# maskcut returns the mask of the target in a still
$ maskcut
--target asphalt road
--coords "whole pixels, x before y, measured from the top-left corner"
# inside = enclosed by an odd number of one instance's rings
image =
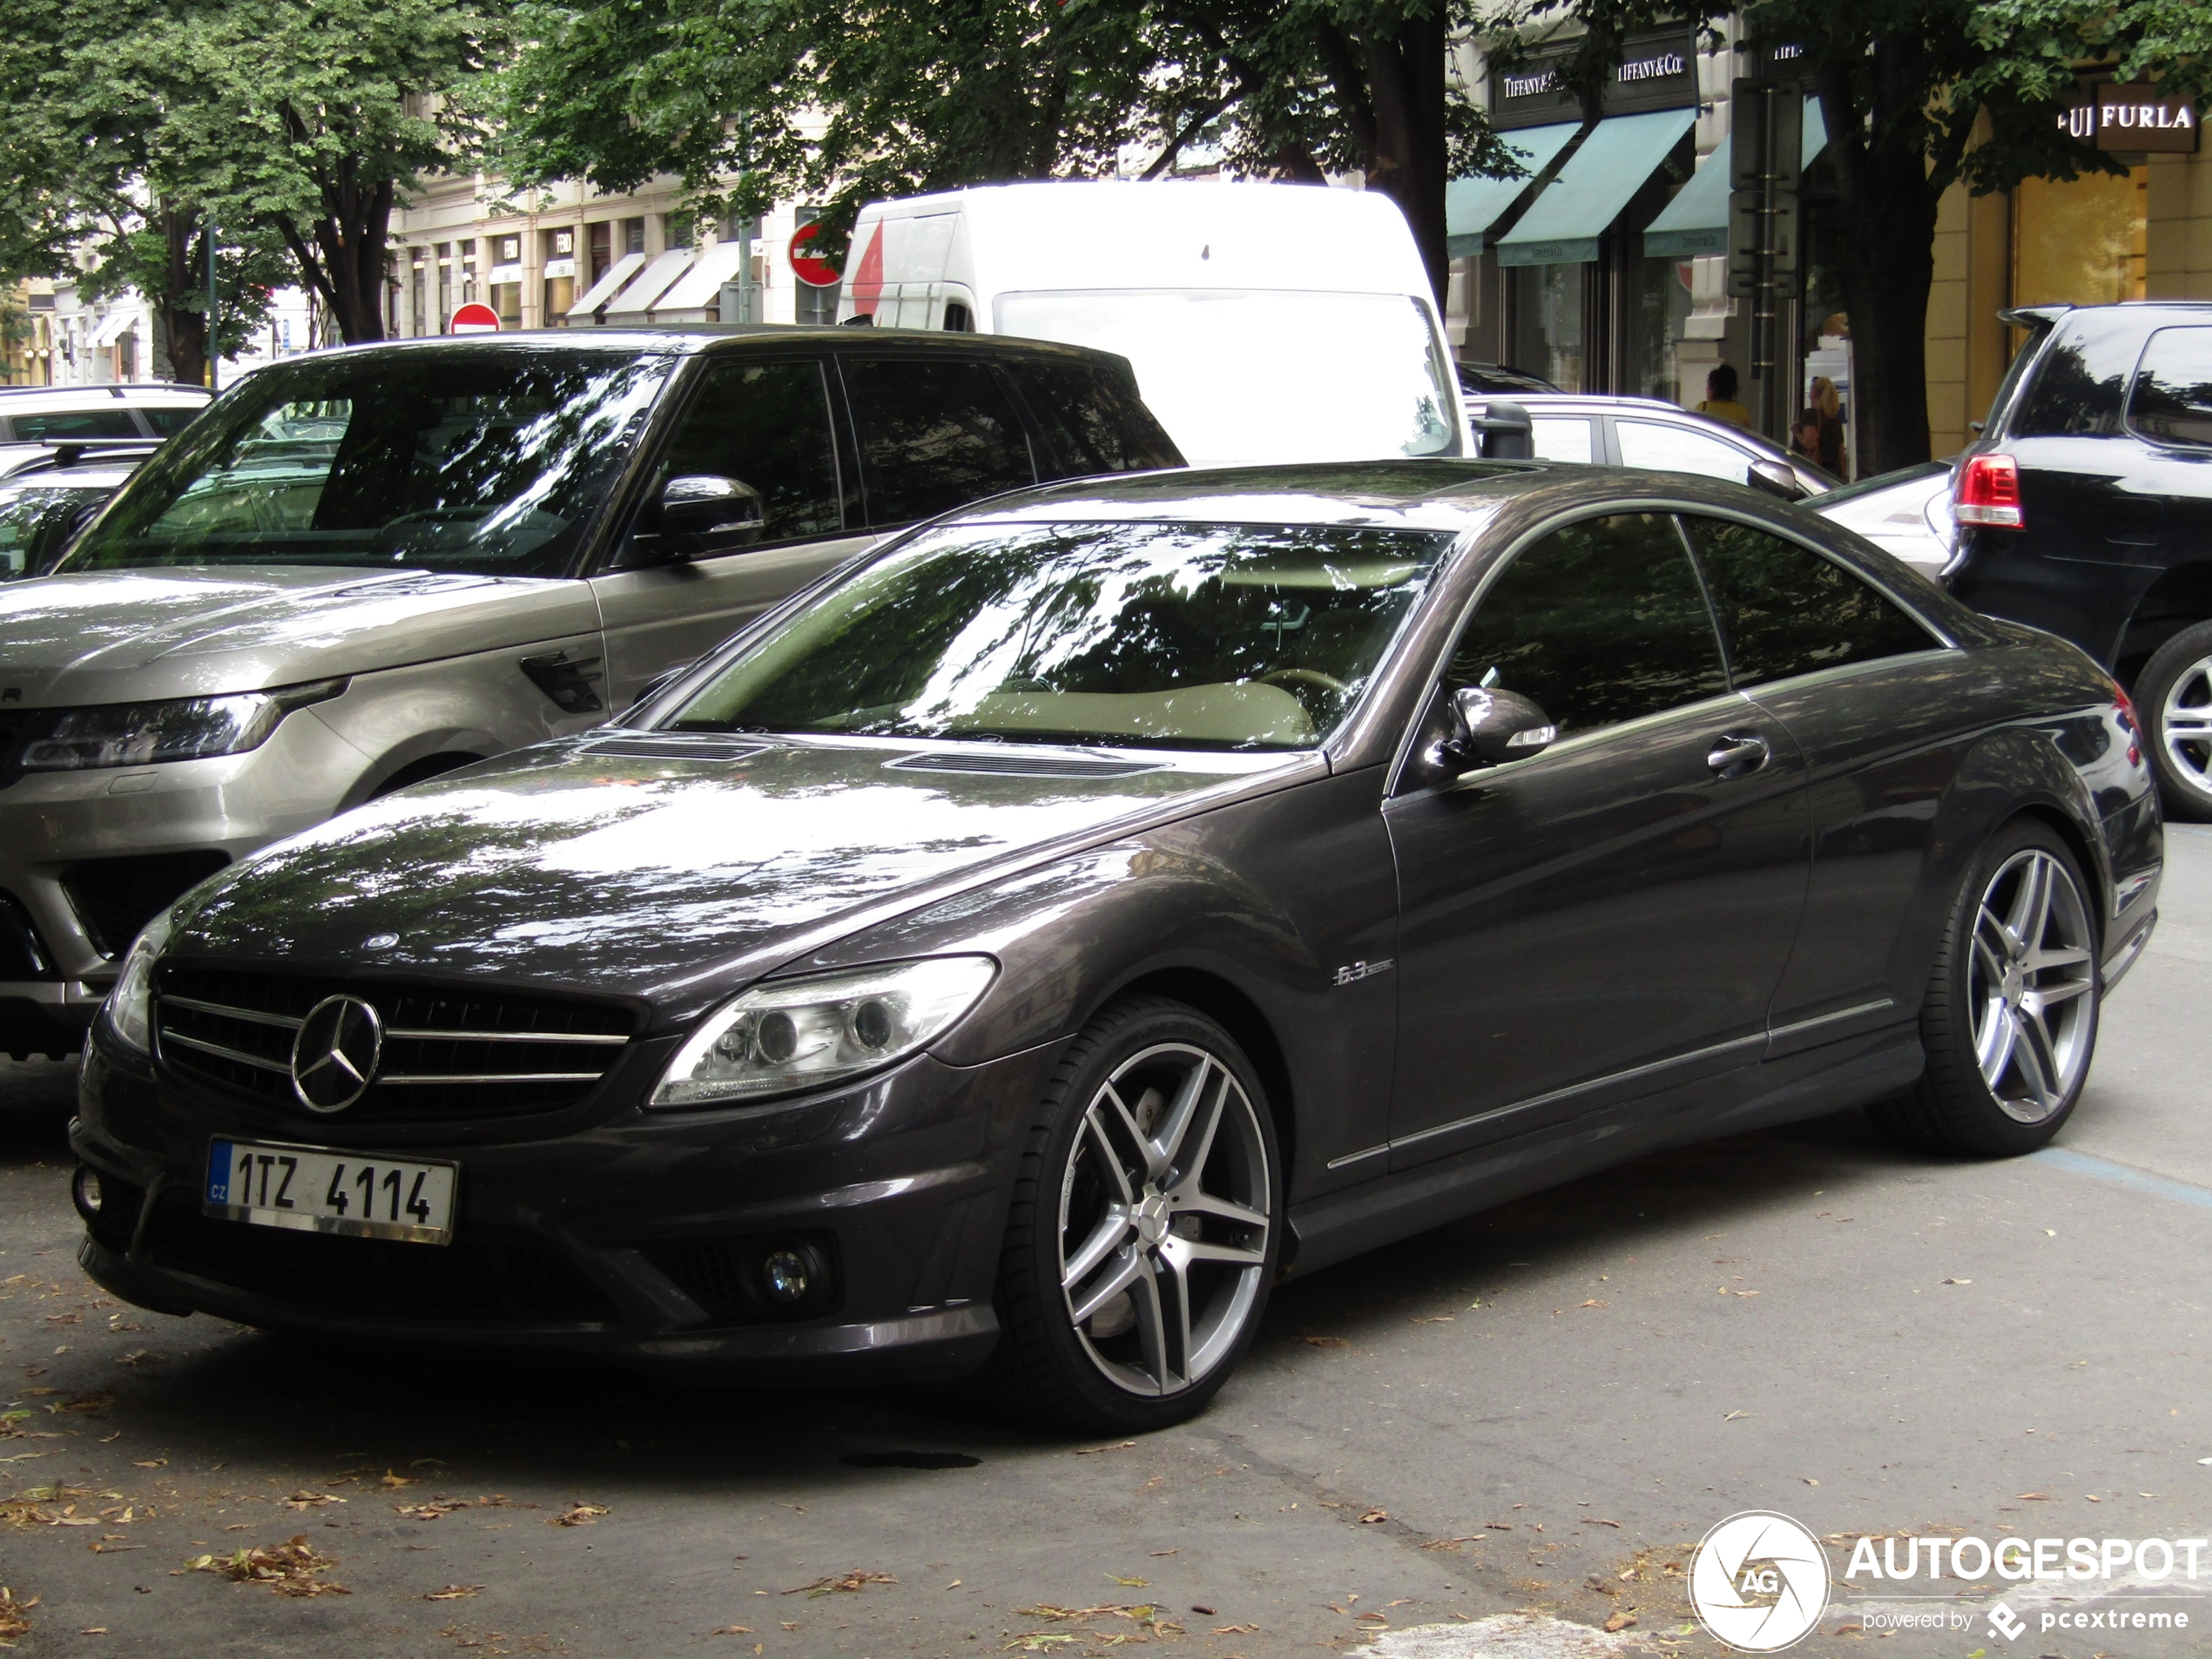
[[[1853,1114],[1645,1160],[1284,1287],[1245,1367],[1201,1421],[1131,1445],[1070,1445],[1006,1426],[957,1398],[888,1393],[767,1394],[685,1387],[606,1372],[403,1355],[373,1360],[117,1306],[80,1278],[65,1188],[69,1068],[0,1065],[0,1583],[29,1608],[25,1654],[411,1656],[464,1654],[876,1656],[1101,1652],[1140,1642],[1196,1656],[1345,1652],[1371,1642],[1387,1659],[1567,1659],[1617,1652],[1721,1652],[1688,1623],[1681,1570],[1694,1541],[1733,1511],[1777,1509],[1828,1537],[1838,1575],[1858,1535],[2101,1538],[2212,1536],[2212,1135],[2198,1081],[2212,943],[2212,830],[2176,829],[2154,948],[2109,1008],[2092,1086],[2054,1150],[2009,1163],[1935,1162],[1889,1150]],[[2212,1608],[2182,1583],[1983,1585],[1878,1586],[1859,1574],[1797,1654],[2175,1656],[2204,1649]],[[327,1565],[303,1575],[348,1593],[291,1596],[189,1563],[299,1537]],[[2043,1626],[2047,1614],[2190,1612],[2189,1633]],[[1861,1616],[1867,1605],[1961,1609],[1964,1630],[1877,1634]],[[1986,1628],[2000,1594],[2021,1622],[2009,1642]]]

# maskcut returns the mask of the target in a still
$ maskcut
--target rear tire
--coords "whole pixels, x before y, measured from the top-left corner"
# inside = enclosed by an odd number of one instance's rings
[[[2160,786],[2161,799],[2169,817],[2188,821],[2212,820],[2212,621],[2188,627],[2169,639],[2151,656],[2134,681],[2133,698],[2147,729],[2144,745]]]
[[[1069,1048],[1038,1105],[1013,1190],[995,1300],[1002,1336],[982,1379],[1004,1406],[1035,1422],[1081,1433],[1133,1433],[1164,1428],[1201,1412],[1226,1379],[1256,1333],[1278,1260],[1284,1197],[1279,1154],[1265,1096],[1250,1061],[1225,1029],[1187,1005],[1148,996],[1120,1001],[1098,1015]]]
[[[2051,827],[2023,818],[2001,829],[1977,859],[1959,892],[1932,968],[1919,1020],[1926,1069],[1912,1090],[1866,1109],[1878,1129],[1914,1150],[1987,1157],[2017,1156],[2045,1146],[2070,1115],[2087,1081],[2098,1029],[2101,993],[2097,914],[2072,852]]]

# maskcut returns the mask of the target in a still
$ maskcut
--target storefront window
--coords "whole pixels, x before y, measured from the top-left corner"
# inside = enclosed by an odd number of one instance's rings
[[[415,246],[409,251],[410,268],[409,286],[410,333],[419,338],[430,331],[428,312],[428,249]]]
[[[1506,269],[1510,365],[1548,379],[1565,391],[1580,391],[1585,388],[1585,286],[1590,266],[1577,263],[1514,266]]]
[[[541,232],[543,291],[543,321],[547,327],[563,326],[577,293],[576,231],[572,228]]]
[[[612,244],[612,221],[600,221],[587,226],[589,267],[589,287],[596,287],[606,275],[613,262]]]
[[[2063,302],[2084,306],[2144,299],[2147,253],[2148,169],[2138,166],[2127,174],[2089,174],[2067,183],[2028,179],[2015,190],[2013,205],[2013,302],[2016,307]]]
[[[453,244],[437,244],[435,249],[437,273],[437,308],[435,315],[435,330],[442,334],[448,331],[451,315],[455,307],[454,293],[455,268]]]
[[[1643,258],[1631,261],[1631,288],[1625,297],[1623,367],[1629,383],[1622,388],[1626,394],[1683,402],[1686,388],[1679,385],[1678,354],[1692,306],[1692,263],[1689,259]]]

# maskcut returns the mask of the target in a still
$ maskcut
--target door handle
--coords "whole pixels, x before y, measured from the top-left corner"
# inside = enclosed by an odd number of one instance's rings
[[[1716,777],[1725,779],[1745,776],[1762,768],[1770,758],[1770,746],[1764,739],[1754,734],[1725,734],[1716,740],[1716,745],[1707,756],[1707,765]]]

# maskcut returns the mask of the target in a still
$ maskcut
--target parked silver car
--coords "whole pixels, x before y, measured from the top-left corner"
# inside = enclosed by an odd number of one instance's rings
[[[989,337],[759,328],[423,341],[303,357],[255,373],[147,462],[78,539],[53,576],[0,586],[0,1052],[73,1049],[135,934],[181,892],[244,853],[371,798],[514,747],[593,725],[889,529],[1038,480],[1179,464],[1180,456],[1140,401],[1126,361],[1103,353]]]

